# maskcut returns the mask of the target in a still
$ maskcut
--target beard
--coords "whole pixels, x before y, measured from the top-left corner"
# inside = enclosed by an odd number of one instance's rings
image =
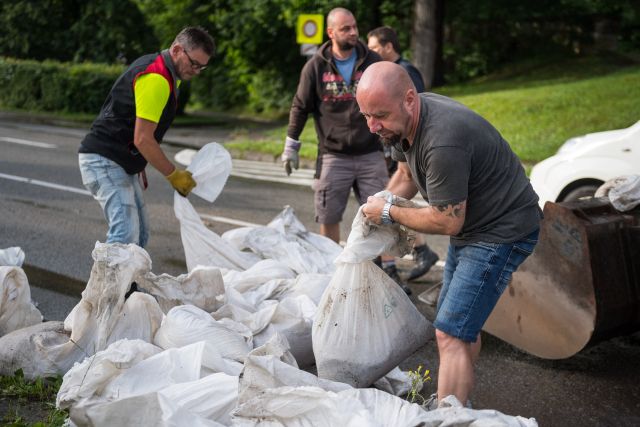
[[[352,49],[356,47],[356,43],[353,43],[347,40],[344,40],[340,41],[336,41],[338,48],[342,51],[347,51]]]
[[[382,143],[386,145],[390,146],[400,151],[402,151],[401,146],[402,148],[402,139],[400,135],[394,134],[388,137],[387,137],[380,135],[379,136]]]

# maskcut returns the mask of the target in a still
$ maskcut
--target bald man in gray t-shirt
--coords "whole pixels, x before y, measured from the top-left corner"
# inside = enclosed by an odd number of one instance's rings
[[[419,208],[403,208],[392,201],[370,196],[362,211],[366,218],[375,223],[390,224],[395,222],[424,233],[450,235],[450,240],[434,324],[440,358],[437,395],[432,396],[433,407],[447,395],[455,395],[460,402],[466,403],[473,388],[474,368],[481,347],[480,331],[517,268],[532,252],[537,242],[541,217],[537,196],[531,186],[517,157],[497,130],[487,121],[464,105],[446,97],[428,93],[418,94],[406,71],[398,65],[388,62],[380,62],[370,66],[363,74],[356,93],[357,102],[370,130],[394,147],[393,156],[400,162],[386,189],[392,193],[411,200],[419,190],[430,206]]]

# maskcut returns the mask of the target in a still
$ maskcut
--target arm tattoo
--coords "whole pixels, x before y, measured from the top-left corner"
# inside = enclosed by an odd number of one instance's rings
[[[463,203],[459,203],[455,205],[448,204],[450,205],[434,206],[434,207],[447,216],[457,218],[461,216],[463,205]]]

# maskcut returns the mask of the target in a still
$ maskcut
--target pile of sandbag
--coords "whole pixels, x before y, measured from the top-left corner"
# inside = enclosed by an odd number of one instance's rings
[[[151,260],[144,249],[131,245],[97,243],[92,254],[95,263],[81,300],[63,322],[47,322],[20,329],[0,338],[0,370],[7,374],[20,367],[28,378],[64,372],[63,382],[57,397],[57,407],[69,409],[70,425],[86,426],[118,425],[191,426],[333,426],[338,424],[365,426],[408,425],[536,425],[534,420],[506,416],[492,411],[474,411],[452,402],[451,407],[429,412],[392,394],[405,395],[412,386],[409,377],[396,366],[430,337],[429,325],[398,286],[370,261],[381,252],[400,255],[410,247],[406,231],[397,226],[378,227],[366,223],[359,212],[345,250],[330,240],[306,230],[289,206],[265,227],[250,227],[233,230],[220,237],[205,227],[186,198],[176,197],[173,207],[180,222],[188,272],[177,277],[151,272]],[[221,147],[211,144],[199,152],[190,169],[198,185],[194,192],[212,202],[220,192],[230,169],[230,160]],[[319,377],[300,368],[312,369],[318,367]],[[382,389],[357,389],[374,383]]]

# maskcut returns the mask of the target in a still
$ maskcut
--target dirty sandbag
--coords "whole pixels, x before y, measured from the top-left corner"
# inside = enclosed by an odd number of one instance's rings
[[[43,318],[39,310],[35,307],[31,301],[30,287],[25,273],[22,268],[15,266],[0,266],[0,337],[10,332],[42,322]]]
[[[616,210],[623,212],[631,210],[640,204],[640,175],[624,175],[607,181],[598,188],[594,197],[608,197],[610,202]]]
[[[279,301],[276,309],[270,322],[264,330],[254,337],[254,346],[259,346],[265,343],[276,333],[285,336],[290,346],[290,350],[300,367],[305,367],[313,365],[315,361],[313,351],[311,334],[313,321],[317,307],[309,297],[305,295],[294,297],[289,297]]]
[[[29,327],[19,329],[0,337],[0,375],[7,375],[12,376],[17,369],[22,369],[26,379],[33,380],[39,377],[49,377],[64,373],[75,361],[79,360],[81,356],[71,361],[71,365],[62,359],[63,366],[54,358],[49,357],[49,349],[64,346],[69,342],[69,333],[65,331],[63,321],[50,321],[49,322],[39,323]]]
[[[216,296],[224,294],[224,282],[220,270],[216,267],[208,267],[200,266],[195,268],[187,274],[182,274],[176,277],[171,276],[165,273],[158,275],[148,273],[138,286],[153,295],[157,300],[163,312],[167,313],[173,307],[187,304],[195,306],[209,312],[217,310]]]
[[[161,323],[162,312],[156,301],[140,293],[133,293],[129,299],[125,298],[133,282],[141,281],[150,270],[151,262],[149,255],[145,250],[134,244],[105,244],[97,242],[92,254],[94,261],[89,281],[78,304],[69,315],[70,319],[65,320],[65,325],[71,326],[71,341],[88,356],[106,348],[110,344],[122,338],[139,338],[148,334],[152,337]],[[125,304],[139,307],[138,318],[132,319],[126,313]],[[136,298],[130,301],[135,294]]]
[[[283,386],[316,386],[325,390],[337,392],[351,388],[349,385],[322,379],[308,372],[299,369],[288,350],[288,343],[285,336],[276,333],[263,345],[251,351],[245,360],[243,372],[240,378],[239,395],[238,400],[239,404],[249,401],[266,390]]]
[[[206,345],[205,360],[205,366],[214,368],[215,364],[206,362],[206,358],[223,358],[238,362],[242,362],[252,347],[243,336],[217,321],[208,313],[194,306],[186,305],[175,307],[170,310],[163,320],[161,326],[154,337],[154,343],[165,349],[176,347],[180,347],[200,341],[205,341]]]
[[[423,381],[417,375],[413,381],[407,372],[402,371],[398,366],[391,371],[381,378],[374,382],[373,386],[380,390],[385,391],[396,396],[402,396],[406,395],[415,387],[418,392],[423,388]]]
[[[427,412],[417,405],[376,389],[348,389],[335,392],[312,386],[285,386],[266,390],[238,407],[234,412],[234,426],[258,426],[261,419],[268,419],[284,427],[301,427],[305,426],[328,427],[339,425],[365,427],[408,426],[427,425],[421,423]]]
[[[11,247],[4,249],[0,249],[0,266],[14,266],[21,267],[23,263],[25,258],[25,254],[23,250],[19,247]]]
[[[400,254],[409,247],[405,232],[397,224],[376,226],[366,223],[361,207],[356,215],[346,247],[336,261],[337,268],[319,304],[312,332],[314,354],[320,377],[347,383],[357,387],[367,387],[390,371],[433,336],[433,327],[416,308],[398,284],[369,260],[383,252]]]

